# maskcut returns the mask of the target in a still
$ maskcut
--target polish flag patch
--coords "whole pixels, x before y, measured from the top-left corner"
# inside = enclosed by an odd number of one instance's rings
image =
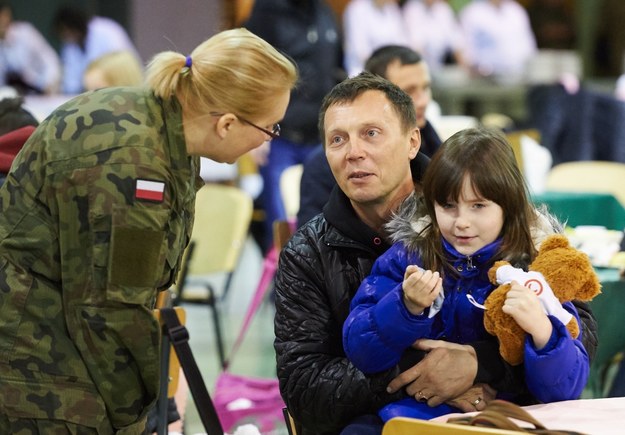
[[[153,181],[141,179],[137,179],[136,181],[135,198],[137,199],[158,202],[163,202],[164,196],[165,186],[164,182],[157,181]]]

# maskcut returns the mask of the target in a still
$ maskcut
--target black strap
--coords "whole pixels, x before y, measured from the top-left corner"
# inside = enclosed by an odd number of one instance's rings
[[[224,431],[215,408],[212,400],[208,392],[189,345],[188,342],[189,336],[188,331],[185,326],[181,324],[173,308],[161,308],[160,311],[161,316],[165,323],[162,331],[168,336],[170,341],[173,345],[181,365],[198,411],[201,420],[208,435],[223,435]]]

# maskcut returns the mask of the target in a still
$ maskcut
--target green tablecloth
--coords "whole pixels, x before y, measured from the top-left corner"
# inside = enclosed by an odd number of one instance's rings
[[[538,204],[545,204],[551,212],[563,222],[569,226],[574,227],[581,225],[600,225],[613,230],[621,230],[625,229],[625,209],[617,199],[610,194],[604,193],[549,191],[533,196],[533,201]]]

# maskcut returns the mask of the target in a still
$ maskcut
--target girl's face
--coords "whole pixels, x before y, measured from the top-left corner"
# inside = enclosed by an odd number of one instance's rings
[[[504,222],[504,216],[503,209],[497,204],[484,198],[472,189],[470,178],[467,174],[464,178],[460,197],[457,202],[451,199],[445,204],[435,203],[435,209],[436,219],[442,235],[459,253],[469,256],[496,240],[502,229]]]

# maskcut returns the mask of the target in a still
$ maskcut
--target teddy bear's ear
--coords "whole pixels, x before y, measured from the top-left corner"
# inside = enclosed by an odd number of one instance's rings
[[[587,280],[582,287],[576,295],[575,298],[584,301],[590,301],[596,296],[601,293],[601,285],[599,280],[595,273],[589,275]]]
[[[552,250],[558,248],[566,248],[570,246],[568,238],[562,234],[554,234],[549,236],[541,243],[540,247],[540,251]]]
[[[496,284],[497,284],[497,280],[496,273],[498,268],[502,266],[509,265],[510,265],[510,263],[506,261],[496,261],[493,265],[489,270],[488,275],[488,277],[491,283]]]

